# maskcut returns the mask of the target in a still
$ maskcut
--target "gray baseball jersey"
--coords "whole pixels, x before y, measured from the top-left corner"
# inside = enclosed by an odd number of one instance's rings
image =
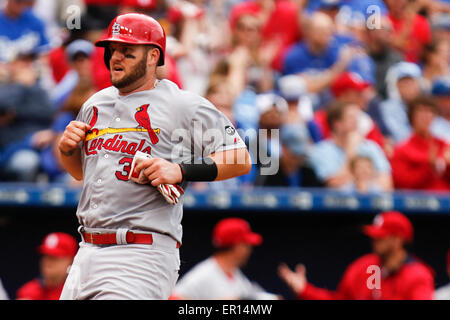
[[[92,129],[87,135],[85,141],[80,144],[82,151],[83,187],[77,211],[78,222],[85,227],[110,229],[127,228],[131,230],[154,231],[169,235],[181,243],[182,236],[182,210],[183,198],[175,205],[168,204],[156,188],[150,185],[140,185],[128,179],[130,169],[133,157],[136,151],[146,152],[156,158],[161,158],[177,163],[209,155],[216,152],[247,147],[229,120],[207,100],[195,94],[179,89],[177,85],[168,80],[161,80],[154,89],[121,96],[115,87],[109,87],[97,93],[87,100],[79,112],[77,120],[91,125]]]

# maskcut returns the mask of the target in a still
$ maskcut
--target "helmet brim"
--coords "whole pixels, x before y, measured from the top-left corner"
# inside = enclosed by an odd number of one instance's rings
[[[108,69],[109,69],[109,65],[107,64],[107,60],[108,62],[110,58],[111,57],[107,58],[106,49],[110,47],[109,46],[111,42],[124,44],[137,45],[153,45],[157,47],[159,49],[160,53],[160,57],[158,62],[158,66],[163,66],[164,64],[164,54],[162,49],[157,43],[135,40],[130,41],[130,39],[126,37],[116,36],[114,36],[114,37],[102,39],[95,42],[95,46],[105,48],[105,64],[106,64]]]

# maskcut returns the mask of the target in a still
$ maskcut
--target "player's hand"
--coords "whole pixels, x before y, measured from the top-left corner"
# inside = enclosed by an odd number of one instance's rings
[[[85,139],[87,132],[92,128],[88,124],[78,121],[71,121],[65,130],[59,141],[58,147],[61,153],[65,155],[69,155],[77,148],[79,143]]]
[[[174,185],[182,181],[182,176],[181,169],[178,164],[170,162],[164,159],[158,158],[151,158],[140,161],[135,168],[135,172],[139,174],[143,169],[143,173],[148,179],[152,185],[156,187],[161,184],[172,184]]]
[[[278,274],[282,280],[284,280],[291,289],[294,292],[298,295],[302,293],[305,290],[307,282],[306,273],[306,267],[302,264],[298,264],[296,267],[295,272],[290,269],[285,263],[281,263],[278,268]]]

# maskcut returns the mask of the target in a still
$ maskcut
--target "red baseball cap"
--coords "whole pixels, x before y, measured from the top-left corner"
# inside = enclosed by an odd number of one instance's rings
[[[387,211],[389,212],[384,212],[376,216],[372,225],[364,226],[363,231],[366,235],[374,239],[387,237],[390,236],[399,236],[408,242],[412,242],[413,238],[413,227],[410,221],[406,216],[399,212],[395,211]]]
[[[371,84],[363,79],[361,76],[356,73],[352,72],[344,72],[337,77],[331,85],[331,91],[335,97],[339,97],[343,93],[348,90],[354,89],[352,90],[362,91],[370,86]]]
[[[214,246],[219,248],[228,247],[240,243],[246,243],[255,246],[259,246],[262,242],[262,235],[252,232],[250,226],[247,221],[239,218],[227,218],[218,222],[215,227],[213,231],[213,235],[212,240]]]
[[[38,248],[38,252],[41,254],[46,255],[58,257],[74,257],[78,249],[78,244],[74,237],[66,233],[59,232],[55,232],[47,235],[44,239],[42,243]]]

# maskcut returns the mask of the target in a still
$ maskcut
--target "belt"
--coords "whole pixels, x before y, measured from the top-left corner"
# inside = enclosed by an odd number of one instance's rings
[[[119,232],[119,230],[116,232],[88,232],[81,230],[80,232],[85,242],[97,245],[107,245],[130,244],[153,244],[153,235],[148,233],[137,233],[130,231],[122,230],[123,232]],[[181,244],[177,241],[176,248],[180,248]]]

